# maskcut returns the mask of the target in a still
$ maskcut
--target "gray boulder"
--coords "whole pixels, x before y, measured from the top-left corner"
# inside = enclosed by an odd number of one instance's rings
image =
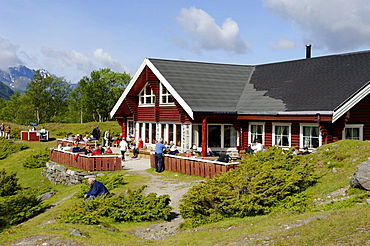
[[[351,187],[358,188],[362,188],[366,190],[370,190],[370,159],[359,164],[354,175],[355,176],[351,178],[350,183]]]
[[[50,191],[45,193],[44,193],[38,196],[37,198],[40,200],[45,200],[55,195],[56,194],[55,191]]]

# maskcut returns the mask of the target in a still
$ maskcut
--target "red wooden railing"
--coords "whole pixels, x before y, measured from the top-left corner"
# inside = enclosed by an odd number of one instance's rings
[[[65,151],[56,149],[50,149],[50,160],[55,162],[73,167],[84,170],[89,171],[108,171],[121,170],[121,155],[101,155],[89,156],[78,153],[74,153],[69,151]]]
[[[183,174],[200,176],[204,178],[207,177],[212,178],[215,174],[219,174],[222,172],[226,172],[237,167],[240,164],[237,162],[231,163],[227,163],[216,161],[207,160],[200,158],[190,158],[181,156],[169,155],[164,155],[164,169],[166,170],[183,173]],[[150,159],[151,163],[151,167],[155,168],[154,161],[154,154],[152,154]]]

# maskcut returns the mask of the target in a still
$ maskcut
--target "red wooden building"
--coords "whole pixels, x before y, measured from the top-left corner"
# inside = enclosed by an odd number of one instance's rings
[[[207,148],[217,151],[235,151],[239,148],[244,149],[258,138],[265,147],[276,145],[285,148],[295,146],[302,148],[307,146],[311,150],[323,144],[343,139],[354,139],[363,140],[370,139],[370,83],[370,51],[350,53],[253,66],[207,63],[146,58],[111,111],[111,117],[116,119],[122,127],[123,134],[142,138],[147,146],[154,144],[156,139],[161,138],[168,142],[172,140],[185,151],[195,143],[205,156]]]

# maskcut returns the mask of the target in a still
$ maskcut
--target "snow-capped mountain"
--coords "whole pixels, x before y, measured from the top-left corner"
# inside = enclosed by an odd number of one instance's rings
[[[9,67],[8,71],[0,70],[0,81],[4,84],[11,88],[13,91],[18,90],[22,92],[26,91],[26,87],[28,84],[33,78],[33,76],[36,71],[35,69],[31,69],[25,66],[21,65],[19,66],[13,67]],[[50,74],[45,70],[41,69],[41,74],[46,74],[44,75]]]

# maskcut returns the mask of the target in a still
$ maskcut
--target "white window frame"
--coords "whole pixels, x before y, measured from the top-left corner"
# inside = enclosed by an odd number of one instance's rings
[[[167,89],[161,82],[160,85],[160,105],[174,105],[174,102],[171,94]],[[167,90],[166,91],[166,93],[163,93],[163,89]],[[163,97],[165,97],[166,102],[163,101]],[[172,101],[173,102],[169,102],[170,98]]]
[[[237,131],[233,125],[234,124],[220,124],[210,123],[212,124],[207,124],[207,147],[209,144],[209,127],[212,126],[220,126],[221,128],[221,140],[220,147],[211,147],[217,149],[222,149],[226,148],[231,149],[236,149],[237,143],[238,145],[237,139],[238,141],[238,136],[239,132]],[[225,147],[225,126],[230,126],[234,128],[236,134],[236,138],[235,147]]]
[[[312,123],[300,123],[300,148],[307,147],[308,147],[308,149],[313,150],[316,149],[308,146],[304,146],[303,141],[303,127],[315,127],[319,128],[318,124]],[[316,147],[318,147],[322,145],[322,135],[320,129],[319,130],[319,146]]]
[[[287,123],[273,122],[272,125],[272,145],[275,146],[275,145],[283,148],[290,148],[291,146],[291,125],[292,125],[291,123]],[[288,126],[289,130],[287,131],[289,132],[288,135],[289,146],[285,146],[277,145],[276,140],[275,141],[276,137],[275,126]]]
[[[363,129],[364,125],[362,124],[346,124],[342,132],[342,139],[346,139],[345,136],[345,130],[349,128],[358,128],[359,130],[359,139],[357,139],[363,141]],[[349,138],[352,139],[354,138]]]
[[[251,131],[252,125],[262,125],[263,129],[262,130],[262,143],[260,144],[264,145],[265,143],[265,122],[249,122],[248,127],[248,144],[251,145],[255,143],[252,143],[251,138],[252,134]]]
[[[147,83],[140,92],[139,95],[139,106],[153,106],[155,102],[155,95],[152,89],[150,87],[150,94],[146,94],[147,90],[148,89],[146,88],[151,86]],[[145,102],[147,101],[146,98],[150,98],[150,103]],[[143,100],[144,102],[144,103],[142,102]]]

